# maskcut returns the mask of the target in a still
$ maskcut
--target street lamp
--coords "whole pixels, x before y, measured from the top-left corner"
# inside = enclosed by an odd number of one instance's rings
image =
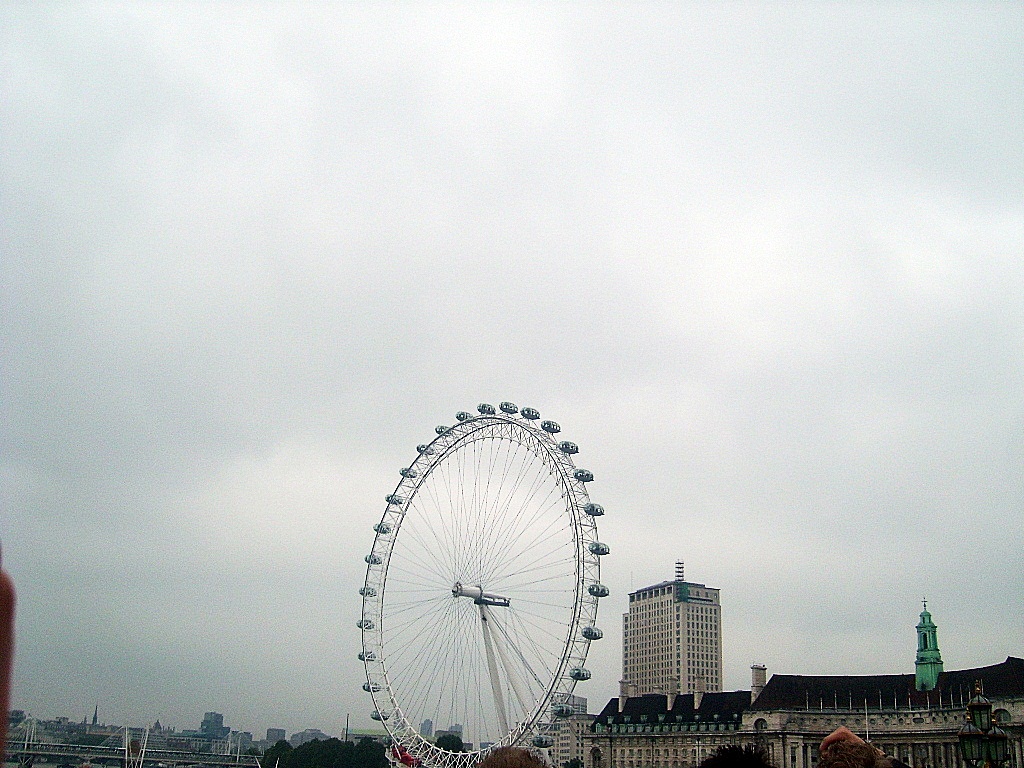
[[[992,717],[992,703],[981,693],[981,683],[977,680],[974,687],[974,696],[967,705],[967,722],[958,733],[961,754],[965,762],[972,768],[997,768],[1007,761],[1009,755],[1008,736],[1003,730],[994,725]]]

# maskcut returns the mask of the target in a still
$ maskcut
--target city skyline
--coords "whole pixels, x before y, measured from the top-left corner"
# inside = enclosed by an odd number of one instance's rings
[[[239,731],[372,728],[357,626],[367,552],[399,473],[457,412],[509,400],[556,421],[594,478],[587,491],[602,508],[602,597],[582,695],[595,702],[617,694],[628,593],[663,580],[675,559],[722,593],[722,687],[746,687],[752,663],[792,674],[912,672],[920,598],[928,597],[948,669],[980,668],[1018,652],[1024,629],[1024,407],[1024,108],[1021,4],[540,6],[43,3],[5,3],[0,20],[0,168],[0,385],[0,543],[19,595],[12,706],[43,716],[90,716],[97,701],[106,720],[193,727],[196,714],[216,710]]]

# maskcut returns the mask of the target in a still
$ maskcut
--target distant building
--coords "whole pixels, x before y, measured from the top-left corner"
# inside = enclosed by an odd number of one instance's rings
[[[285,729],[279,728],[268,728],[266,732],[266,740],[272,746],[279,741],[286,739],[286,733]]]
[[[560,768],[573,759],[578,759],[582,764],[585,758],[584,735],[589,732],[590,727],[596,717],[586,713],[584,705],[584,711],[575,713],[566,718],[557,719],[549,732],[554,739],[554,744],[551,750],[552,765],[556,768]]]
[[[676,562],[675,580],[646,587],[629,594],[629,610],[623,617],[623,672],[620,695],[628,698],[649,693],[667,694],[722,691],[722,655],[720,591],[702,584],[685,581],[682,562]]]
[[[433,737],[433,721],[429,718],[422,721],[420,725],[419,732],[420,736],[426,739],[429,739]]]
[[[316,740],[325,741],[331,737],[318,729],[312,728],[294,734],[290,737],[289,741],[293,747],[297,747],[309,742]]]
[[[224,719],[222,714],[217,712],[205,712],[200,728],[200,734],[205,737],[212,739],[226,739],[230,733],[230,728],[224,726]]]

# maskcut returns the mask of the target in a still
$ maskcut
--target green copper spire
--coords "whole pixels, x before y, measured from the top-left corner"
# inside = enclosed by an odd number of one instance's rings
[[[936,687],[939,675],[943,670],[943,664],[937,641],[937,629],[927,608],[927,602],[925,598],[917,630],[918,643],[915,666],[917,690],[926,691],[932,690]]]

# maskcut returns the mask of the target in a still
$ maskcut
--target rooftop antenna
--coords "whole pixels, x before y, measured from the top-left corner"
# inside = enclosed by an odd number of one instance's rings
[[[680,582],[685,581],[684,572],[684,562],[681,560],[677,560],[675,564],[675,581]]]

